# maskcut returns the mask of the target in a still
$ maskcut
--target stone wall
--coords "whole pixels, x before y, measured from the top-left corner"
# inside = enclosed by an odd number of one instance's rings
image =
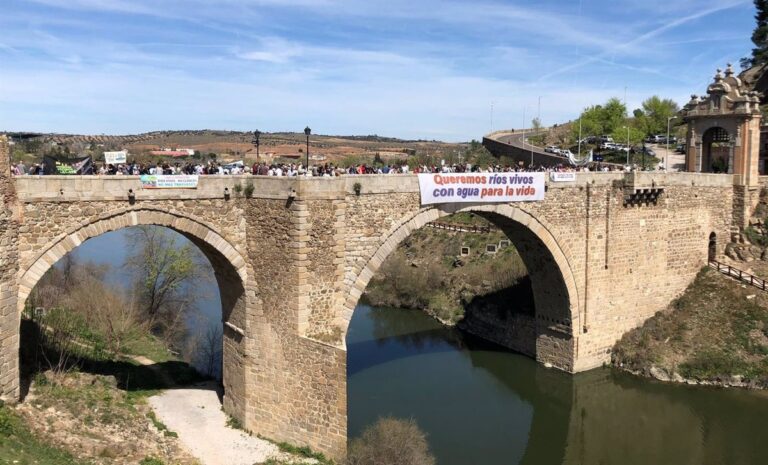
[[[0,195],[2,199],[0,206],[0,398],[17,398],[19,394],[18,359],[19,333],[20,317],[17,311],[17,291],[16,276],[19,266],[17,242],[19,235],[19,223],[15,215],[17,208],[17,199],[14,186],[10,174],[10,155],[8,141],[4,135],[0,135]]]
[[[483,137],[482,145],[492,153],[496,158],[505,157],[511,158],[517,162],[523,162],[527,167],[533,159],[534,165],[553,165],[562,164],[564,159],[560,156],[554,154],[544,153],[540,152],[540,148],[534,146],[534,151],[525,148],[519,147],[493,139],[495,138]]]

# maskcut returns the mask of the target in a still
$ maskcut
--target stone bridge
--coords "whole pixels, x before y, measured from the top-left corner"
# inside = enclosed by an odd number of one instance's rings
[[[345,335],[356,304],[372,276],[401,241],[423,225],[455,212],[472,211],[490,220],[507,234],[519,251],[530,273],[535,301],[536,360],[568,372],[581,372],[607,363],[613,342],[676,298],[706,263],[711,236],[721,252],[732,232],[745,223],[744,205],[754,204],[754,189],[734,188],[734,175],[687,173],[579,173],[574,182],[548,182],[545,200],[533,203],[420,205],[417,176],[391,175],[304,179],[243,176],[201,176],[198,189],[142,190],[136,177],[8,176],[7,147],[0,136],[0,191],[4,197],[0,220],[0,393],[9,401],[19,396],[19,316],[28,295],[47,270],[79,244],[103,233],[134,225],[158,225],[172,228],[194,241],[211,261],[221,290],[224,327],[224,408],[251,431],[273,439],[307,445],[336,457],[344,454],[347,439],[346,358]],[[235,183],[254,185],[253,198],[235,196]]]

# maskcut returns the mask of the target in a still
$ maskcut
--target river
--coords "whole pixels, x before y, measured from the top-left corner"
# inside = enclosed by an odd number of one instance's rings
[[[533,360],[444,326],[419,311],[372,307],[360,303],[355,312],[347,335],[349,436],[354,437],[381,416],[412,417],[426,433],[438,465],[599,464],[749,465],[768,463],[768,397],[766,393],[664,384],[605,368],[573,376],[542,367]],[[129,252],[125,229],[91,239],[73,252],[79,259],[112,264],[115,284],[127,281],[122,266]],[[215,280],[203,283],[198,316],[187,318],[192,333],[207,325],[221,325],[221,312]]]

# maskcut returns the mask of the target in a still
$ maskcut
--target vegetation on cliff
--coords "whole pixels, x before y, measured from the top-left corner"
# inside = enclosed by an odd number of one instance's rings
[[[476,299],[495,294],[502,290],[512,288],[527,276],[527,270],[512,243],[502,243],[509,240],[502,231],[492,228],[487,232],[455,232],[425,227],[406,238],[384,263],[367,288],[366,299],[371,305],[419,309],[427,312],[446,324],[453,325],[462,319],[466,309]],[[441,222],[480,228],[492,227],[489,222],[478,216],[464,213],[444,218]],[[497,253],[487,253],[486,245],[496,245]],[[470,250],[468,255],[462,257],[461,250],[464,246]]]
[[[667,308],[650,319],[642,326],[627,333],[614,347],[613,364],[630,371],[664,380],[684,382],[768,388],[768,295],[754,288],[742,285],[709,269],[703,269],[686,291]]]

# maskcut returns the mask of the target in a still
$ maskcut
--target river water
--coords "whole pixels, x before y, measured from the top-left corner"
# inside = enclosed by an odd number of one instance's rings
[[[384,415],[415,419],[425,432],[439,465],[592,464],[692,464],[768,464],[768,397],[765,393],[663,384],[608,369],[599,369],[573,376],[544,368],[531,359],[444,327],[421,312],[398,309],[376,308],[361,304],[355,309],[348,336],[348,403],[350,436],[358,435],[364,427]]]
[[[349,434],[352,438],[383,415],[414,419],[425,432],[439,465],[501,465],[532,464],[713,465],[768,464],[768,397],[766,393],[664,384],[608,369],[599,369],[573,376],[541,367],[533,360],[449,328],[418,311],[372,307],[360,303],[353,316],[348,333],[348,397]],[[112,264],[115,284],[127,281],[122,265],[130,254],[125,229],[91,239],[74,251],[78,259]],[[221,311],[214,279],[202,285],[198,314],[187,321],[192,333],[208,325],[221,325]]]

